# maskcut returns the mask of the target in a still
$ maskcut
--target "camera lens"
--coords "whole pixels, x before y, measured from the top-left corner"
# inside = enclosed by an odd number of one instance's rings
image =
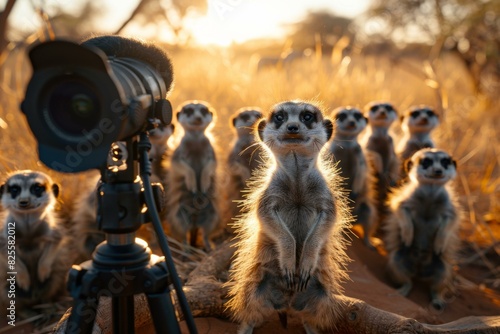
[[[55,83],[47,96],[50,96],[48,103],[48,115],[54,126],[59,130],[70,135],[81,136],[83,131],[90,131],[96,126],[101,116],[101,109],[99,103],[99,99],[93,88],[88,84],[83,81],[76,78],[68,78],[68,79]]]

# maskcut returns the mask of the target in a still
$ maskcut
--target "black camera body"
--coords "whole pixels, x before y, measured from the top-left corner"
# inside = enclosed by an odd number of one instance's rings
[[[154,119],[158,119],[165,125],[171,123],[172,109],[166,97],[172,83],[172,66],[166,54],[158,48],[138,41],[116,36],[103,36],[88,40],[81,45],[67,41],[58,40],[42,43],[29,50],[29,57],[33,66],[33,75],[28,85],[25,97],[21,107],[27,118],[29,126],[37,139],[40,160],[52,169],[64,172],[77,172],[100,167],[105,163],[108,153],[113,142],[124,140],[138,134],[152,124]]]

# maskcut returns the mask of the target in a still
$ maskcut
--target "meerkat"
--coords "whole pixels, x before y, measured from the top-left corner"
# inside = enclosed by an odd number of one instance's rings
[[[4,291],[9,290],[15,290],[15,305],[20,309],[41,303],[57,300],[60,296],[65,294],[65,280],[68,272],[73,262],[73,252],[71,248],[71,240],[61,220],[57,217],[54,207],[60,190],[58,185],[47,175],[41,172],[29,170],[22,170],[9,175],[6,181],[0,188],[2,208],[4,209],[0,239],[0,260],[1,290],[0,299],[2,306],[9,302],[10,297]],[[10,288],[10,284],[15,284],[15,289]],[[16,280],[8,280],[14,276]]]
[[[430,134],[439,124],[439,117],[431,107],[424,105],[417,105],[409,108],[401,118],[401,123],[405,134],[403,139],[401,140],[397,151],[400,161],[403,162],[410,158],[414,153],[423,148],[434,148],[435,146]],[[401,179],[404,180],[407,178],[404,167],[404,164],[401,164]]]
[[[168,229],[174,238],[187,243],[187,234],[190,233],[190,244],[195,247],[199,229],[202,233],[204,247],[207,251],[211,250],[209,238],[211,233],[218,224],[218,216],[216,192],[216,172],[217,162],[215,152],[210,140],[205,132],[215,117],[215,109],[205,101],[187,101],[182,105],[177,113],[177,120],[184,130],[184,135],[180,143],[173,153],[171,160],[171,168],[169,175],[167,202],[167,217]]]
[[[162,183],[164,185],[167,178],[168,168],[169,153],[168,140],[172,135],[176,127],[172,124],[166,125],[160,124],[153,129],[149,131],[149,137],[151,144],[151,149],[149,152],[149,157],[151,161],[152,165],[152,179],[153,181]]]
[[[315,333],[320,330],[333,329],[339,310],[339,302],[334,296],[342,292],[340,282],[346,278],[343,230],[349,225],[347,204],[338,186],[338,177],[333,165],[322,148],[332,136],[333,126],[331,121],[323,117],[322,111],[314,105],[299,101],[277,103],[272,109],[268,118],[259,121],[257,134],[269,151],[268,165],[252,181],[253,190],[245,200],[246,213],[236,224],[238,245],[231,271],[231,278],[229,282],[230,299],[227,305],[235,320],[241,324],[237,333],[252,333],[254,327],[259,326],[268,315],[277,311],[284,326],[287,314],[300,316],[307,333]]]
[[[236,129],[237,135],[237,139],[229,155],[228,160],[229,173],[228,198],[231,208],[231,217],[236,217],[240,211],[238,204],[243,200],[242,191],[247,187],[246,183],[253,173],[260,165],[262,160],[261,155],[261,149],[260,145],[256,140],[254,132],[254,126],[263,116],[262,111],[258,108],[245,107],[238,110],[232,119],[232,126]]]
[[[389,130],[392,124],[397,118],[397,112],[391,103],[383,102],[371,102],[365,108],[365,112],[368,119],[369,131],[365,145],[367,158],[373,171],[374,190],[376,193],[376,203],[378,214],[378,220],[382,221],[387,213],[386,201],[389,190],[397,184],[400,172],[399,161],[396,155],[393,140]]]
[[[454,261],[459,243],[458,232],[460,217],[460,209],[455,193],[451,187],[451,181],[456,177],[456,163],[449,154],[442,150],[427,148],[416,152],[406,164],[409,172],[409,182],[394,191],[389,198],[390,207],[392,212],[385,227],[387,232],[385,243],[389,255],[388,271],[394,283],[401,285],[399,292],[403,295],[407,295],[412,288],[412,280],[417,278],[429,282],[430,286],[431,304],[437,309],[441,310],[445,307],[444,293],[451,285]]]
[[[339,107],[333,111],[336,126],[335,133],[330,145],[329,150],[333,157],[334,161],[337,161],[341,177],[345,180],[344,185],[347,191],[350,201],[349,205],[356,223],[360,224],[363,229],[364,242],[369,248],[374,248],[371,239],[375,225],[377,212],[372,202],[372,198],[370,188],[370,175],[364,151],[358,141],[358,135],[366,128],[368,120],[359,109],[352,107]]]
[[[90,182],[95,185],[84,191],[76,198],[75,203],[74,214],[71,220],[71,230],[75,240],[75,248],[78,255],[77,264],[92,258],[92,254],[97,245],[105,240],[105,234],[98,227],[97,219],[98,201],[98,189],[100,182],[100,176],[98,177],[92,178]]]

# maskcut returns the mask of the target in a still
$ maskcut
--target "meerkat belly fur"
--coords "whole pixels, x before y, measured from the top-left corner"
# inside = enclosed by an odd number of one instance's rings
[[[399,179],[400,169],[399,161],[396,155],[393,140],[389,130],[392,124],[397,118],[397,113],[392,104],[385,102],[371,102],[364,108],[368,118],[369,130],[365,147],[368,160],[373,169],[373,180],[374,184],[373,188],[376,196],[378,216],[379,221],[383,220],[387,213],[388,209],[386,205],[387,196],[390,188],[396,186]]]
[[[459,244],[458,232],[460,217],[459,205],[450,182],[456,175],[456,163],[449,154],[442,150],[426,148],[416,152],[407,163],[410,181],[396,190],[389,199],[392,214],[389,218],[386,227],[386,247],[389,255],[388,270],[391,277],[396,284],[402,285],[399,291],[406,296],[412,288],[412,280],[416,278],[429,281],[430,286],[431,304],[438,309],[442,309],[445,305],[443,295],[446,289],[451,287],[451,282],[455,258]]]
[[[241,108],[232,119],[232,124],[237,132],[237,139],[228,158],[229,175],[228,198],[227,202],[231,207],[231,217],[236,217],[240,211],[237,204],[243,200],[242,191],[247,187],[246,183],[254,172],[261,164],[262,159],[261,154],[262,149],[260,145],[256,140],[254,132],[254,125],[264,116],[259,108],[250,108]]]
[[[0,246],[2,250],[0,255],[1,283],[0,304],[4,305],[8,302],[6,291],[6,278],[7,272],[17,271],[15,299],[17,310],[43,302],[56,301],[65,291],[65,279],[73,261],[72,242],[63,224],[56,215],[54,209],[59,191],[59,186],[53,182],[49,176],[43,173],[29,170],[15,172],[7,177],[7,181],[1,187],[1,196],[3,209],[2,228],[0,239]],[[14,268],[10,268],[7,254],[8,245],[12,245],[12,234],[8,232],[10,228],[15,228],[15,261]]]
[[[404,162],[412,156],[417,151],[424,148],[434,148],[435,146],[430,134],[439,124],[439,118],[432,108],[424,105],[410,107],[401,118],[401,122],[404,133],[404,138],[400,141],[400,145],[397,149],[399,159],[402,163],[401,174],[401,180],[404,181],[408,178],[404,167]]]
[[[361,110],[351,107],[339,107],[333,111],[336,127],[333,139],[329,149],[333,156],[334,161],[338,162],[338,167],[350,200],[349,206],[355,219],[355,223],[361,224],[363,228],[365,244],[373,249],[371,239],[375,226],[377,213],[372,201],[370,174],[364,152],[358,141],[358,136],[366,127],[368,119],[362,115]]]
[[[346,201],[339,189],[337,174],[322,148],[332,135],[333,125],[316,106],[303,102],[282,102],[274,106],[268,118],[258,124],[260,138],[268,149],[269,163],[252,182],[252,189],[245,201],[246,213],[236,224],[238,239],[239,240],[229,284],[231,298],[228,304],[235,320],[241,323],[238,333],[250,333],[276,310],[284,322],[282,315],[295,314],[301,318],[307,332],[312,333],[333,328],[339,311],[339,304],[334,295],[342,293],[340,284],[346,277],[344,265],[347,259],[345,254],[343,232],[350,222]]]
[[[216,199],[216,169],[217,163],[214,149],[205,132],[211,123],[215,115],[215,111],[207,102],[197,101],[189,101],[182,105],[177,115],[178,121],[184,129],[185,133],[179,145],[174,151],[171,161],[171,168],[169,175],[167,205],[167,220],[170,228],[170,232],[176,239],[187,242],[187,235],[189,231],[192,247],[196,244],[198,230],[203,231],[203,239],[205,250],[211,250],[209,236],[216,227],[219,219]]]

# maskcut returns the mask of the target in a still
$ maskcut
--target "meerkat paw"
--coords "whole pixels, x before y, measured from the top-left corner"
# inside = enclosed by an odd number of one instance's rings
[[[239,327],[237,331],[237,334],[252,334],[254,326],[251,325],[247,323],[242,323]]]
[[[283,276],[283,278],[286,284],[287,289],[294,289],[295,285],[295,270],[288,269],[284,269]]]
[[[439,255],[443,253],[447,246],[447,244],[444,239],[438,236],[434,241],[434,249],[435,253]]]
[[[198,191],[196,181],[196,179],[189,178],[185,178],[185,183],[186,187],[192,194],[196,194]]]
[[[39,266],[38,269],[38,277],[41,283],[48,279],[50,275],[52,270],[51,266]]]
[[[295,259],[291,256],[282,256],[280,259],[280,263],[281,271],[282,275],[288,289],[293,289],[295,285],[295,276],[296,272],[295,265]]]
[[[406,247],[410,247],[412,243],[413,237],[413,231],[409,229],[405,229],[401,231],[401,238],[403,243]]]
[[[18,270],[17,273],[16,278],[16,282],[17,286],[23,290],[28,291],[30,287],[31,282],[30,279],[29,274],[27,270]]]
[[[432,306],[434,310],[441,312],[445,309],[446,303],[439,293],[432,291],[431,294],[431,306]]]
[[[304,321],[303,324],[304,329],[306,333],[307,334],[319,334],[319,332],[312,326],[311,325]]]
[[[411,290],[413,286],[411,282],[407,282],[403,284],[403,286],[398,289],[398,291],[401,295],[406,297],[409,293]]]
[[[311,278],[312,268],[307,268],[305,269],[301,269],[299,273],[299,277],[297,287],[297,291],[303,291],[306,289],[310,279]]]

